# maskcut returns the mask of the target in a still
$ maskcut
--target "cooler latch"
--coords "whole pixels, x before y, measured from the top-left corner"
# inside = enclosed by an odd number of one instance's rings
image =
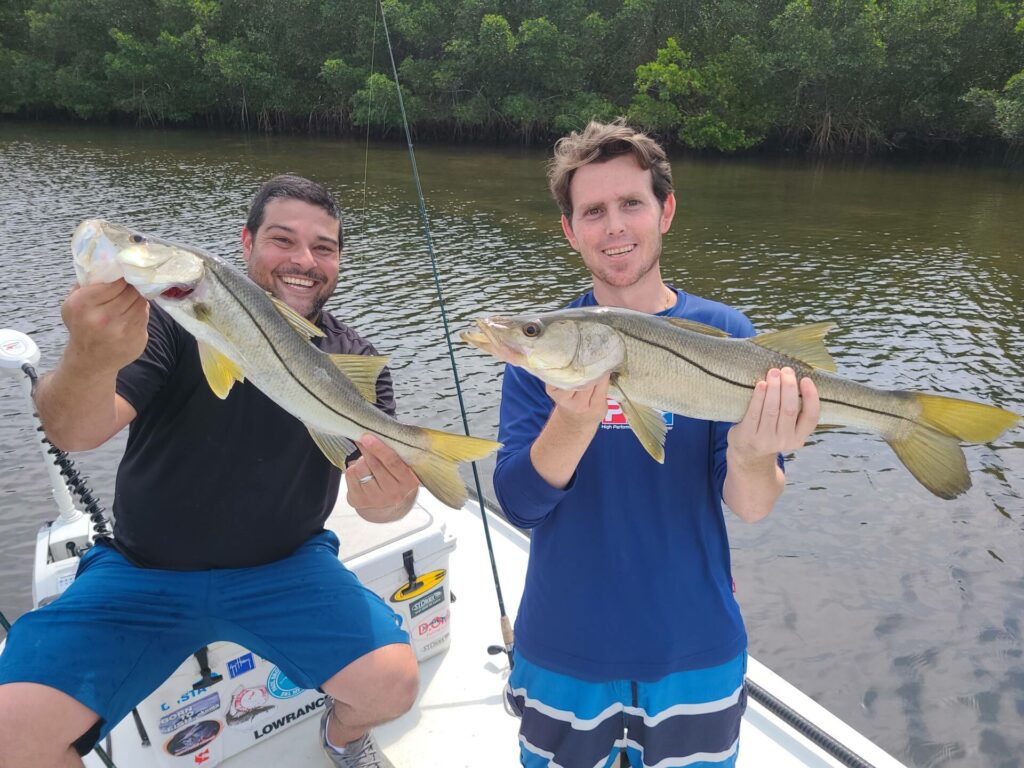
[[[414,563],[414,554],[413,550],[404,551],[402,556],[404,567],[409,578],[408,586],[402,591],[409,592],[423,585],[419,582],[415,572]]]

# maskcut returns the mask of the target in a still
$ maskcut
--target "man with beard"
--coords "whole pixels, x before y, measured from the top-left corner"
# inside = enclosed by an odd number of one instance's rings
[[[528,573],[515,627],[516,661],[506,693],[511,708],[521,715],[520,747],[523,766],[609,766],[623,750],[633,765],[735,765],[745,701],[746,633],[734,594],[722,501],[743,521],[756,521],[768,514],[785,485],[780,452],[798,449],[816,426],[820,405],[813,381],[797,380],[792,369],[772,370],[756,387],[746,416],[736,426],[664,414],[668,429],[663,466],[650,458],[609,396],[609,376],[574,391],[550,387],[522,369],[508,365],[504,375],[494,487],[508,520],[532,531]],[[656,141],[619,123],[594,124],[559,141],[549,171],[550,188],[560,208],[563,232],[591,274],[593,289],[569,306],[613,306],[714,326],[734,336],[753,336],[753,325],[739,311],[666,284],[661,277],[662,236],[669,231],[676,209],[670,165]]]
[[[75,582],[53,603],[23,616],[13,627],[0,663],[0,767],[7,768],[72,766],[197,649],[217,640],[234,641],[271,661],[300,688],[320,688],[331,698],[320,729],[325,751],[335,765],[351,768],[390,768],[369,730],[408,711],[419,687],[417,662],[393,611],[338,561],[338,538],[323,527],[338,495],[341,474],[320,452],[305,427],[246,381],[220,401],[205,382],[194,338],[124,281],[74,288],[61,307],[70,336],[58,367],[40,381],[35,400],[49,440],[65,450],[91,450],[130,424],[129,438],[116,478],[114,539],[99,542],[82,556]],[[376,354],[373,346],[322,308],[336,287],[342,243],[341,214],[331,194],[314,182],[288,174],[267,181],[254,198],[241,240],[250,278],[318,326],[326,335],[315,342],[325,353]],[[393,450],[367,434],[344,474],[349,502],[367,521],[384,522],[404,517],[415,500],[419,481]],[[377,381],[377,406],[392,415],[396,409],[388,371]]]

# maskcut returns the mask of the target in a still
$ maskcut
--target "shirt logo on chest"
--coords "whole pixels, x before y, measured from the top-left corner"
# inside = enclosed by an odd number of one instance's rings
[[[629,429],[628,420],[619,403],[611,397],[607,397],[608,408],[605,417],[601,423],[601,429]],[[674,423],[674,414],[670,412],[661,412],[663,420],[668,428],[671,429]]]

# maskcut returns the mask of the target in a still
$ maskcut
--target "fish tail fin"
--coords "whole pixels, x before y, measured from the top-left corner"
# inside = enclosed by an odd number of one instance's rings
[[[931,427],[945,434],[955,437],[964,442],[981,443],[993,441],[1020,421],[1021,416],[993,405],[923,393],[914,393],[914,397],[921,406],[920,420]]]
[[[453,508],[461,508],[468,498],[465,485],[458,473],[457,466],[459,462],[480,460],[491,454],[500,447],[501,443],[482,438],[455,434],[431,429],[422,429],[428,440],[428,449],[409,465],[425,487],[442,502]]]
[[[944,499],[955,498],[971,487],[971,481],[959,442],[988,442],[994,440],[1020,420],[1018,415],[995,406],[936,395],[912,393],[913,397],[920,406],[920,414],[908,435],[887,441],[910,472],[931,492]]]

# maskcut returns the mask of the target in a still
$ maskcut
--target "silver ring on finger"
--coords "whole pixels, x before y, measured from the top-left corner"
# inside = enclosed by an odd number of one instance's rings
[[[374,480],[374,475],[371,473],[364,476],[358,478],[358,482],[362,485],[364,485]]]

